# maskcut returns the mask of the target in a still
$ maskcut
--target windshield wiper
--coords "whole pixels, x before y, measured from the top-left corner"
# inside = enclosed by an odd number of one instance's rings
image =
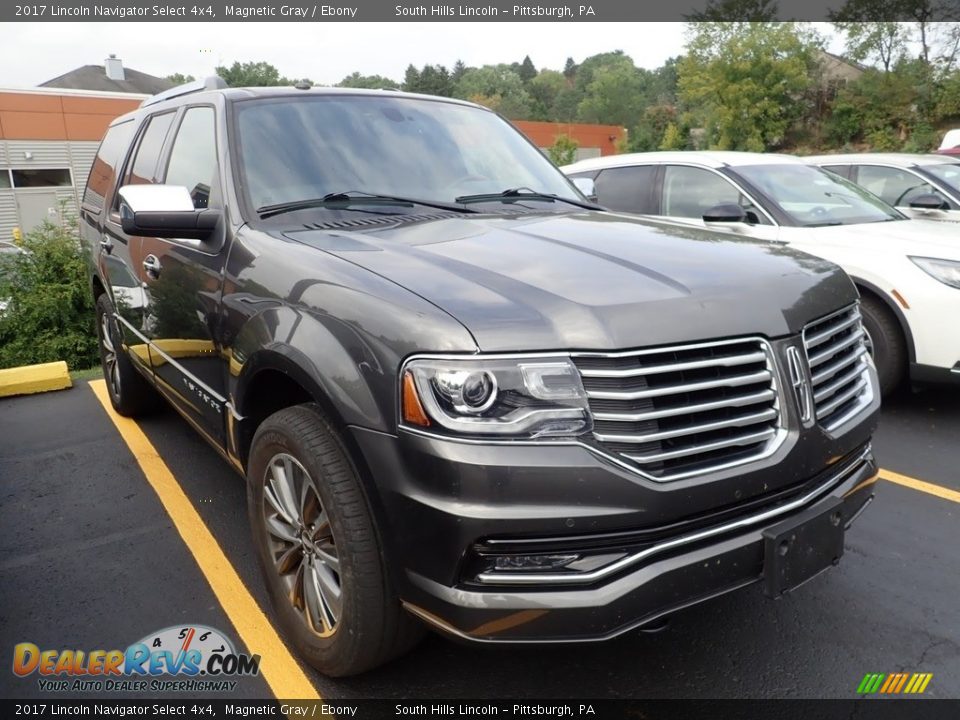
[[[329,193],[321,197],[260,206],[256,211],[260,217],[264,219],[280,214],[298,210],[322,207],[341,207],[345,209],[359,209],[346,207],[352,204],[385,205],[404,207],[422,206],[462,213],[476,213],[476,210],[462,207],[458,205],[436,201],[426,201],[396,196],[375,194],[358,191],[344,191]]]
[[[586,209],[597,210],[604,209],[595,204],[562,197],[556,194],[539,192],[523,186],[517,188],[510,188],[498,193],[490,193],[467,195],[456,197],[455,202],[467,204],[478,202],[488,202],[493,201],[508,202],[525,201],[562,202]]]

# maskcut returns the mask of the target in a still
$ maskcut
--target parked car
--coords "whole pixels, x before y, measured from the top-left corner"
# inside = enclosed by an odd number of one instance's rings
[[[870,500],[876,472],[870,444],[879,406],[876,371],[866,352],[855,287],[838,266],[790,249],[693,228],[671,227],[599,211],[525,138],[497,114],[466,102],[393,92],[313,88],[226,89],[215,79],[173,89],[112,123],[101,145],[82,203],[82,232],[89,259],[105,379],[116,412],[131,416],[150,410],[159,391],[246,480],[254,543],[279,624],[306,661],[332,676],[371,669],[412,646],[423,624],[476,643],[604,640],[656,621],[682,607],[761,580],[774,598],[838,562],[845,531]],[[117,303],[117,261],[145,289],[142,303]]]
[[[938,154],[950,155],[955,156],[960,155],[960,128],[954,128],[946,132],[937,151]]]
[[[960,222],[960,158],[943,155],[922,155],[887,153],[828,155],[805,157],[804,161],[820,166],[854,182],[909,216],[924,219]]]
[[[786,155],[727,152],[664,152],[613,156],[583,161],[562,169],[602,204],[615,211],[641,214],[690,227],[709,227],[744,236],[782,243],[836,262],[848,272],[860,292],[860,310],[884,394],[890,392],[908,377],[917,382],[960,382],[960,333],[954,331],[960,311],[960,239],[954,226],[945,223],[911,220],[873,195],[842,178]]]

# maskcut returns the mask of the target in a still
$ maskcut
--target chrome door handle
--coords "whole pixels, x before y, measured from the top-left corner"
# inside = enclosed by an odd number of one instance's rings
[[[99,245],[102,251],[108,254],[111,254],[114,246],[112,239],[107,235],[103,235],[99,242]]]
[[[158,258],[155,255],[151,254],[144,258],[142,265],[146,273],[150,278],[155,279],[159,277],[161,270],[161,264]]]

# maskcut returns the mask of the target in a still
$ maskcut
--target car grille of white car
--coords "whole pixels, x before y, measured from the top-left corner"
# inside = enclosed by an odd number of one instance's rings
[[[669,480],[737,465],[770,455],[783,438],[778,390],[769,344],[758,338],[745,339],[620,353],[576,353],[573,358],[581,374],[594,422],[594,439],[603,450],[655,480]]]
[[[810,371],[816,421],[827,430],[834,429],[858,412],[872,400],[872,391],[868,369],[869,363],[865,341],[866,336],[858,306],[853,305],[807,325],[803,332],[803,341]]]

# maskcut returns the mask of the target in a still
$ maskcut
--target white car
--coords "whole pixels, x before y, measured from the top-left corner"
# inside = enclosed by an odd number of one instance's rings
[[[834,262],[844,268],[860,290],[863,321],[884,392],[889,392],[908,376],[917,382],[940,381],[960,383],[960,234],[953,224],[910,219],[849,181],[791,156],[728,152],[661,152],[610,156],[587,160],[562,168],[586,194],[614,211],[636,213],[678,224],[721,229],[737,235],[778,242]]]
[[[865,154],[825,155],[801,158],[806,162],[815,164],[852,181],[913,218],[960,222],[960,156],[938,155],[920,155],[889,153],[869,153]]]

